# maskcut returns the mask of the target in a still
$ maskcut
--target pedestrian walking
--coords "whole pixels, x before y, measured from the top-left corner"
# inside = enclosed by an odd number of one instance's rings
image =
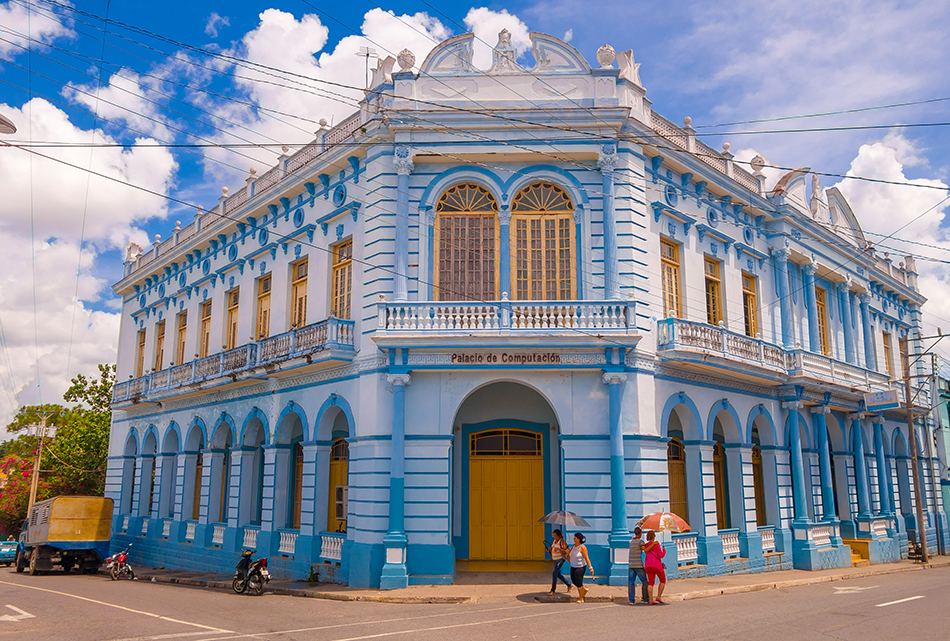
[[[553,529],[553,541],[550,547],[545,548],[554,562],[554,568],[552,578],[552,587],[549,596],[553,596],[556,592],[557,582],[559,580],[563,582],[567,587],[568,594],[570,594],[572,584],[565,578],[561,572],[562,567],[567,559],[569,548],[560,529]]]
[[[643,560],[643,550],[644,542],[642,538],[642,531],[640,527],[636,527],[630,544],[629,551],[628,597],[631,604],[635,604],[635,589],[637,580],[641,583],[641,603],[648,603],[649,600],[647,588],[647,577]]]
[[[647,532],[647,542],[643,547],[645,559],[645,568],[649,584],[648,589],[649,605],[664,604],[662,597],[666,582],[665,565],[662,560],[665,555],[665,550],[661,544],[655,540],[657,534],[653,531]],[[659,579],[659,585],[656,599],[653,598],[653,589],[654,583],[657,578]]]
[[[571,576],[571,582],[578,588],[578,602],[584,603],[588,589],[583,586],[584,576],[589,569],[593,576],[594,571],[590,564],[587,549],[585,543],[586,539],[584,535],[577,532],[574,536],[574,545],[570,548],[569,555],[571,566],[570,574]]]

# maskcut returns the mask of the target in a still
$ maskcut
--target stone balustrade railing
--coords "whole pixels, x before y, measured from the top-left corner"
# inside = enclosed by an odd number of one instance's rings
[[[677,559],[678,565],[691,565],[696,563],[698,559],[698,533],[692,532],[671,535],[677,550]]]
[[[243,539],[242,546],[246,549],[257,549],[257,539],[260,528],[256,527],[243,527]]]
[[[279,530],[279,540],[278,553],[291,555],[295,554],[295,547],[299,532],[295,530]]]
[[[195,538],[197,522],[195,521],[186,521],[186,528],[185,539],[192,542]]]
[[[150,517],[145,517],[142,522],[141,533],[144,536],[146,536],[148,532]]]
[[[397,302],[379,301],[377,331],[381,332],[495,334],[519,332],[560,333],[579,331],[594,333],[637,333],[634,301],[512,301],[504,297],[501,301],[481,302],[437,301],[407,301]]]
[[[758,529],[762,543],[762,549],[763,553],[768,553],[776,551],[775,534],[775,530],[774,526],[759,526]]]
[[[172,521],[171,519],[164,519],[163,522],[162,536],[166,538],[170,537],[171,533]]]
[[[127,532],[130,524],[130,516],[126,514],[123,518],[121,526],[121,531],[123,532]]]
[[[718,531],[723,545],[723,554],[725,558],[735,558],[740,555],[739,534],[739,529],[727,529]]]
[[[331,318],[253,343],[149,374],[139,378],[114,384],[112,399],[114,403],[137,399],[210,380],[228,376],[238,379],[249,375],[254,368],[277,361],[303,357],[318,351],[329,350],[354,351],[354,321]]]
[[[831,547],[831,539],[834,533],[834,527],[830,525],[817,524],[809,526],[809,536],[817,548],[822,548]]]
[[[888,538],[888,529],[890,525],[890,519],[875,519],[871,525],[871,532],[878,538]]]
[[[788,350],[766,342],[760,338],[754,338],[702,322],[684,320],[670,317],[657,322],[657,349],[659,353],[675,350],[696,351],[756,366],[789,376],[806,376],[836,383],[849,387],[877,391],[889,390],[890,382],[887,375],[801,349]]]
[[[224,535],[226,527],[226,524],[221,523],[217,524],[213,524],[212,537],[212,544],[217,545],[223,545],[224,541]]]
[[[346,539],[346,533],[341,533],[320,532],[321,539],[320,558],[327,561],[340,561],[342,558],[342,550],[343,544]]]

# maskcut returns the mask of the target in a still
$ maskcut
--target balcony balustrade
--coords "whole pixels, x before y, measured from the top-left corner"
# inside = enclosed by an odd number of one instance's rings
[[[723,553],[725,558],[736,558],[740,556],[739,529],[729,529],[727,530],[720,530],[719,533],[723,546]]]
[[[343,544],[346,539],[346,534],[339,533],[321,532],[320,535],[321,539],[320,558],[326,561],[337,562],[342,559],[342,550]]]
[[[255,368],[285,360],[305,357],[324,350],[354,351],[354,321],[331,318],[322,321],[236,348],[183,364],[173,366],[145,376],[116,384],[113,388],[113,402],[116,403],[171,391],[175,389],[228,376],[236,379],[249,377]]]
[[[671,535],[677,550],[677,561],[679,566],[696,564],[698,557],[698,533],[692,532]]]
[[[574,334],[609,335],[637,334],[634,301],[512,301],[504,297],[501,301],[481,302],[457,301],[404,301],[398,302],[378,301],[377,336],[413,334],[428,336],[444,335],[489,336]]]
[[[775,526],[759,526],[758,531],[760,535],[762,543],[762,549],[763,553],[770,553],[776,551],[775,534]]]
[[[755,366],[763,377],[782,381],[789,377],[805,377],[838,384],[846,387],[877,391],[888,390],[891,384],[888,377],[884,374],[801,349],[787,350],[758,338],[754,338],[704,323],[673,318],[668,318],[657,322],[657,352],[661,357],[670,358],[673,353],[691,353],[717,357],[730,362]],[[704,359],[704,365],[713,365],[708,359]]]

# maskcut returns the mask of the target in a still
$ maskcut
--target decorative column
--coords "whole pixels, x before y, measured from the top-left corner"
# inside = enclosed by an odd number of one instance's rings
[[[619,266],[618,247],[614,206],[615,193],[614,174],[621,161],[614,144],[606,144],[601,147],[598,159],[598,164],[601,170],[603,178],[603,222],[604,256],[605,300],[620,300],[619,279]]]
[[[776,265],[776,274],[778,281],[778,292],[781,315],[782,344],[786,348],[792,348],[794,344],[793,318],[789,287],[788,259],[791,252],[789,248],[772,248],[771,253]]]
[[[870,296],[867,292],[863,292],[857,295],[860,302],[860,308],[864,340],[865,356],[866,369],[877,371],[877,366],[876,356],[874,348],[874,338],[871,324],[869,306]]]
[[[884,420],[884,416],[877,416],[872,419],[872,423],[874,427],[874,445],[877,468],[877,474],[878,488],[880,499],[880,514],[888,516],[893,514],[893,509],[892,498],[889,479],[889,473],[884,452],[884,431],[883,426]],[[892,531],[891,524],[890,519],[888,519],[888,529]]]
[[[619,372],[604,372],[603,382],[608,385],[609,397],[610,472],[611,484],[611,514],[612,526],[608,541],[611,552],[611,562],[608,583],[612,585],[625,585],[628,576],[629,543],[631,538],[627,525],[626,495],[625,488],[625,460],[621,418],[621,406],[626,374]]]
[[[396,301],[408,301],[408,262],[409,190],[409,176],[414,168],[409,148],[403,145],[395,147],[393,162],[394,168],[397,174],[397,193],[395,229],[395,292],[394,297]]]
[[[408,588],[407,555],[408,542],[404,527],[405,515],[405,492],[404,477],[405,455],[405,388],[412,382],[409,373],[393,373],[386,378],[393,388],[393,410],[391,448],[391,465],[388,530],[383,540],[385,548],[385,561],[380,580],[380,589],[386,590]]]
[[[819,456],[819,466],[821,486],[822,516],[822,521],[829,522],[837,522],[837,516],[835,512],[834,491],[832,479],[831,459],[828,438],[826,417],[832,410],[826,405],[810,408],[816,424],[817,441]]]
[[[863,431],[859,422],[865,417],[865,413],[855,413],[850,415],[853,437],[852,443],[854,458],[855,476],[858,504],[858,518],[871,518],[869,486],[863,439]]]
[[[853,322],[851,316],[851,308],[850,279],[835,285],[840,295],[839,299],[840,303],[842,323],[844,330],[844,337],[845,357],[847,363],[856,364],[856,352],[854,340]]]
[[[424,218],[426,239],[426,251],[427,255],[424,261],[420,261],[420,273],[424,275],[426,281],[425,288],[428,293],[426,300],[436,300],[437,296],[434,290],[435,274],[438,267],[439,258],[434,243],[434,229],[436,218],[436,213],[431,207],[427,207],[421,210],[421,214]]]
[[[804,297],[808,316],[809,326],[809,350],[815,353],[821,353],[821,349],[818,314],[816,302],[815,281],[814,276],[816,269],[816,263],[812,262],[802,266]]]
[[[499,287],[502,294],[511,293],[512,287],[510,264],[511,259],[510,228],[511,213],[508,205],[502,205],[498,213],[499,229],[499,245],[498,249],[500,261],[499,270]]]
[[[807,503],[808,499],[805,488],[804,468],[799,420],[799,411],[805,407],[801,401],[789,401],[782,404],[783,409],[787,410],[789,414],[789,426],[791,457],[791,463],[793,482],[794,521],[803,523],[808,521]]]

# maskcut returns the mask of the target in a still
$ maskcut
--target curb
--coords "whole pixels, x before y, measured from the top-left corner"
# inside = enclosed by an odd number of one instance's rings
[[[702,590],[677,594],[664,595],[666,602],[676,602],[770,590],[774,590],[914,571],[950,567],[950,559],[946,562],[888,568],[880,566],[879,570],[866,570],[839,575],[821,576],[789,580]],[[342,592],[330,592],[293,588],[275,587],[266,590],[265,594],[269,594],[347,602],[370,602],[396,604],[459,604],[477,602],[471,596],[423,596],[371,594],[349,594]],[[187,577],[171,577],[139,572],[136,580],[230,591],[230,582]],[[554,596],[541,595],[535,596],[535,601],[541,603],[575,603],[577,598],[559,594]],[[590,603],[607,603],[628,604],[626,596],[590,596],[584,601]]]

